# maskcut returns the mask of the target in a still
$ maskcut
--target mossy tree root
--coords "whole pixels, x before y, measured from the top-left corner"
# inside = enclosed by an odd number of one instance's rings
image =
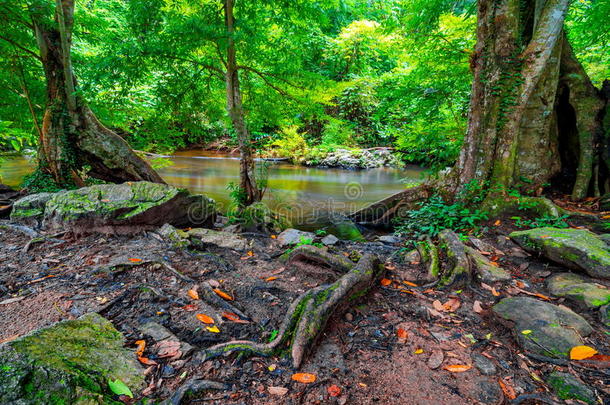
[[[440,264],[438,247],[434,244],[430,238],[425,239],[427,240],[421,242],[417,244],[417,249],[422,260],[422,262],[426,263],[428,268],[426,279],[426,281],[430,282],[434,282],[438,280],[440,269]]]
[[[303,246],[298,246],[284,256],[281,257],[288,263],[299,260],[305,261],[309,261],[325,265],[330,267],[333,269],[343,273],[346,273],[354,267],[354,263],[345,257],[333,254],[323,249],[310,245],[301,245]]]
[[[249,355],[269,356],[282,353],[286,351],[290,354],[294,368],[299,368],[304,358],[313,346],[316,340],[324,329],[331,315],[351,304],[370,290],[382,276],[385,270],[375,255],[365,254],[348,272],[332,284],[324,285],[311,289],[303,294],[291,304],[286,314],[275,339],[268,343],[258,343],[250,341],[232,341],[210,347],[204,351],[205,360],[233,352]]]

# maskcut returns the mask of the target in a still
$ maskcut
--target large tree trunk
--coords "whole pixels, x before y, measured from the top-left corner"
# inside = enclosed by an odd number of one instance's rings
[[[352,219],[377,225],[389,225],[391,219],[413,206],[413,202],[435,190],[455,194],[472,182],[477,182],[488,189],[487,203],[493,208],[510,189],[539,195],[546,186],[553,183],[562,187],[576,199],[609,191],[607,160],[601,150],[603,131],[602,118],[607,100],[592,84],[586,73],[576,59],[563,29],[569,0],[478,0],[477,43],[471,61],[474,77],[471,96],[468,129],[458,161],[452,171],[439,182],[429,182],[415,189],[410,189],[353,213]]]
[[[234,0],[225,0],[225,21],[228,38],[227,49],[226,84],[227,109],[234,129],[237,135],[238,139],[240,155],[240,189],[243,193],[243,200],[241,202],[245,207],[262,199],[262,193],[256,184],[255,173],[255,165],[252,153],[250,134],[245,121],[239,79],[235,45],[233,36],[235,31],[234,26],[234,16],[233,12],[234,4]]]
[[[132,180],[143,180],[163,183],[162,179],[145,161],[138,157],[122,138],[101,124],[78,92],[76,81],[72,67],[70,54],[74,6],[74,0],[57,0],[54,21],[48,20],[35,12],[32,13],[36,37],[45,74],[47,87],[47,105],[42,124],[39,152],[39,166],[40,170],[51,175],[58,185],[82,185],[81,170],[85,168],[89,169],[88,175],[104,180],[116,182]]]

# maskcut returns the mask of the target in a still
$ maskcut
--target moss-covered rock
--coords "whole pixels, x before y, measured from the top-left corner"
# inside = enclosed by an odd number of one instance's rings
[[[601,307],[599,312],[600,320],[607,328],[610,328],[610,304],[608,304]]]
[[[243,210],[239,215],[239,220],[244,231],[278,233],[290,227],[291,225],[290,221],[283,215],[272,210],[263,202],[257,202],[243,209]]]
[[[53,193],[45,192],[43,193],[37,193],[26,196],[16,201],[13,205],[13,209],[10,217],[12,222],[18,222],[33,226],[38,225],[41,223],[44,216],[45,208],[48,201],[59,193]]]
[[[133,391],[137,391],[145,387],[142,371],[133,353],[123,347],[124,341],[123,337],[108,320],[95,313],[90,313],[76,320],[64,321],[9,343],[0,346],[0,404],[52,404],[56,405],[71,404],[98,403],[113,404],[113,394],[108,387],[108,380],[120,379]]]
[[[576,274],[570,273],[559,273],[547,279],[546,283],[550,293],[555,296],[566,297],[578,304],[583,304],[590,308],[595,308],[610,303],[610,290],[604,286],[597,284],[586,278]]]
[[[201,228],[194,228],[187,232],[191,245],[201,249],[207,245],[212,244],[222,248],[237,250],[245,250],[247,247],[247,239],[233,233]]]
[[[610,246],[596,234],[584,229],[562,229],[546,227],[511,233],[510,237],[527,251],[538,253],[555,262],[570,268],[584,271],[592,277],[610,279]]]
[[[161,236],[174,248],[185,248],[189,246],[190,242],[188,239],[188,232],[178,229],[173,226],[169,224],[165,224],[156,232]]]
[[[566,358],[572,347],[584,344],[583,337],[591,334],[593,330],[586,320],[566,307],[555,305],[532,298],[526,297],[511,297],[503,299],[492,308],[493,313],[512,327],[518,342],[525,350],[550,357],[561,358]]]
[[[46,203],[44,218],[44,227],[64,229],[68,228],[80,233],[100,232],[129,233],[139,232],[144,229],[154,229],[166,223],[180,227],[196,225],[201,226],[213,226],[216,212],[214,201],[204,196],[191,194],[186,190],[173,187],[168,185],[148,182],[128,182],[121,184],[102,184],[56,194]]]
[[[575,378],[572,374],[554,371],[549,375],[546,381],[556,395],[563,400],[570,400],[572,399],[582,401],[592,405],[598,403],[595,393],[587,386]]]

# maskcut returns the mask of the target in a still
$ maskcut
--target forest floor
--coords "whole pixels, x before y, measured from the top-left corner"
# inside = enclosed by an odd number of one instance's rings
[[[299,371],[316,375],[315,383],[305,384],[291,379],[295,371],[286,359],[254,357],[241,359],[235,355],[202,361],[197,350],[234,339],[267,341],[272,338],[292,300],[309,288],[336,280],[338,273],[313,263],[296,262],[285,266],[278,258],[285,251],[274,237],[247,234],[248,247],[243,252],[211,246],[200,252],[174,248],[152,231],[132,237],[94,235],[74,240],[68,233],[42,243],[30,243],[31,237],[13,230],[0,229],[0,342],[6,342],[63,319],[73,319],[93,310],[110,320],[126,336],[126,346],[135,349],[137,340],[146,340],[143,356],[158,364],[147,366],[146,396],[157,399],[168,398],[195,377],[227,384],[225,390],[207,390],[186,399],[181,403],[239,404],[500,404],[512,399],[512,403],[557,403],[542,378],[554,369],[570,372],[610,398],[607,370],[537,361],[525,355],[517,345],[510,331],[495,320],[488,309],[502,298],[513,295],[532,296],[548,300],[543,280],[559,268],[524,252],[506,236],[513,230],[509,220],[491,221],[482,239],[504,253],[494,258],[514,276],[512,282],[491,287],[477,282],[459,291],[421,288],[426,271],[421,263],[407,260],[400,246],[373,242],[339,242],[332,250],[339,254],[376,253],[388,269],[383,282],[351,308],[335,315]],[[188,291],[208,280],[235,299],[230,302],[253,320],[247,323],[231,321],[222,316],[224,310],[192,298]],[[577,310],[596,330],[587,340],[602,353],[610,353],[610,341],[595,312]],[[167,347],[154,340],[158,333],[145,332],[141,326],[151,321],[163,326],[185,345]],[[209,331],[196,314],[212,316],[220,332]],[[451,365],[473,366],[462,372],[449,371]],[[551,299],[555,303],[563,303],[563,299]]]

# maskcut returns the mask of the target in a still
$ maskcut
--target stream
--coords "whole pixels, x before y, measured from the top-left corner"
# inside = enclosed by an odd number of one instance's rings
[[[331,168],[307,167],[281,161],[268,163],[268,187],[264,198],[271,208],[286,215],[302,229],[315,229],[320,217],[329,212],[348,213],[403,190],[405,181],[422,181],[424,168],[416,166],[408,166],[403,169],[391,168],[379,168],[363,170],[351,170]],[[180,151],[169,157],[173,165],[157,170],[168,184],[188,189],[195,193],[202,193],[217,201],[222,210],[226,210],[230,203],[227,185],[232,182],[238,183],[239,161],[237,157],[200,150]],[[0,180],[10,186],[18,186],[26,175],[33,170],[34,162],[22,156],[2,157],[0,164]]]

